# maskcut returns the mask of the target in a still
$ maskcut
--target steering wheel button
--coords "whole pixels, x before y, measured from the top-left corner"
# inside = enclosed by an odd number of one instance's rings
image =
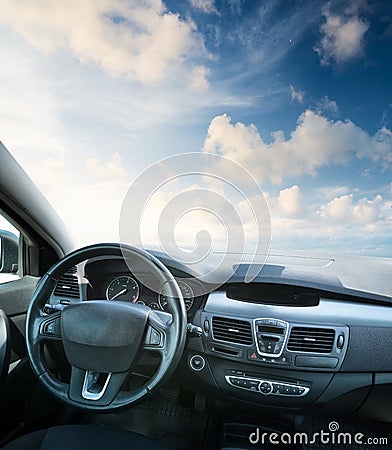
[[[156,345],[159,346],[161,341],[161,339],[160,335],[156,330],[152,329],[151,331],[150,338],[150,342],[148,342],[152,345]]]
[[[48,334],[54,334],[55,332],[55,322],[53,321],[48,323],[47,323],[44,329],[44,332]]]

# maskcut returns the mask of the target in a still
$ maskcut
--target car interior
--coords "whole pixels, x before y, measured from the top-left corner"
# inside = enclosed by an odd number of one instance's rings
[[[61,222],[49,204],[3,145],[0,149],[0,207],[2,218],[15,228],[15,233],[1,231],[1,276],[10,276],[9,281],[0,284],[1,447],[8,449],[59,448],[243,449],[256,448],[276,448],[276,442],[264,440],[267,435],[281,440],[280,447],[300,449],[327,448],[305,438],[321,432],[344,432],[346,440],[328,448],[370,448],[352,437],[356,432],[379,443],[377,448],[390,448],[387,443],[392,415],[390,398],[392,393],[392,321],[390,288],[391,264],[387,258],[336,259],[330,258],[270,256],[251,283],[246,282],[247,265],[242,263],[222,286],[208,286],[204,277],[167,255],[115,243],[101,243],[75,250]]]

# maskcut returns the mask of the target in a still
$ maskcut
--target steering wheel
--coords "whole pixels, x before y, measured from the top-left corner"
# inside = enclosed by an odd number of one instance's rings
[[[96,412],[110,412],[128,407],[142,400],[159,389],[174,371],[183,353],[186,337],[186,312],[181,292],[174,278],[167,268],[152,255],[142,250],[129,246],[117,244],[97,244],[74,251],[55,264],[42,278],[37,286],[28,310],[26,325],[26,341],[28,354],[33,370],[44,387],[56,397],[70,406]],[[156,280],[157,292],[165,291],[170,314],[162,311],[153,310],[145,305],[118,301],[96,300],[80,301],[65,307],[62,311],[46,314],[44,307],[51,295],[60,276],[74,266],[92,257],[122,257],[135,272]],[[137,361],[137,356],[143,350],[158,352],[161,356],[161,362],[154,375],[142,386],[130,391],[121,390],[122,386]],[[62,341],[67,359],[71,367],[70,384],[57,380],[44,362],[44,344],[50,341]]]

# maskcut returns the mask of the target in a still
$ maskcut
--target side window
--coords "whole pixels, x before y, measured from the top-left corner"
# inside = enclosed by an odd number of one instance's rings
[[[0,284],[9,282],[19,278],[20,274],[18,263],[19,261],[19,250],[20,234],[19,230],[12,225],[0,212]]]

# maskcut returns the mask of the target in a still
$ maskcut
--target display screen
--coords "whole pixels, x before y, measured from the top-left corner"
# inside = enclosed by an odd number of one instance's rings
[[[258,332],[267,333],[280,334],[280,335],[284,334],[285,330],[286,329],[278,327],[262,325],[260,326],[258,326]]]

